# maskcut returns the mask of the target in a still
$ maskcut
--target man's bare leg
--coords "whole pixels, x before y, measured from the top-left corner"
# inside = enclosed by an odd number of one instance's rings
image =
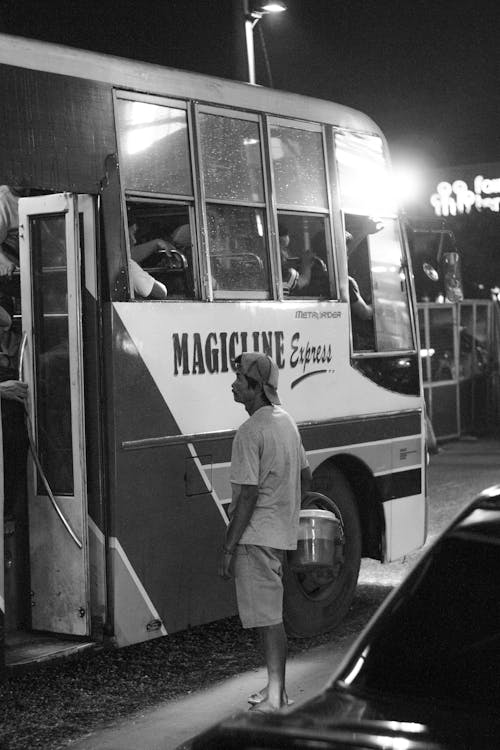
[[[273,712],[288,704],[285,689],[285,674],[287,651],[287,640],[283,622],[275,625],[258,628],[260,634],[268,675],[268,684],[261,692],[264,700],[258,703],[258,710],[264,712]]]

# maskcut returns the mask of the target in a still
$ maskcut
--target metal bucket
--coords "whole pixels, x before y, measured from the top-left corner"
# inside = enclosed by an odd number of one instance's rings
[[[288,556],[290,567],[295,570],[306,569],[312,567],[333,567],[335,554],[335,545],[341,543],[342,537],[341,523],[332,512],[318,509],[306,509],[300,511],[299,533],[297,549],[290,551]]]

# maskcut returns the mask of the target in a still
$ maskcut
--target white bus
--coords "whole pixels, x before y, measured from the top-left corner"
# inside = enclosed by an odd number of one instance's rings
[[[297,636],[331,630],[346,613],[355,591],[362,556],[390,562],[423,545],[426,537],[426,458],[423,397],[415,303],[409,258],[392,191],[386,141],[377,126],[364,114],[330,102],[5,35],[0,36],[0,86],[3,122],[0,155],[1,183],[19,191],[19,270],[0,279],[0,302],[14,305],[13,327],[23,339],[21,371],[30,391],[28,428],[33,446],[28,458],[27,489],[4,515],[6,563],[1,601],[8,665],[110,640],[121,647],[235,614],[233,589],[215,575],[230,496],[228,474],[232,437],[246,415],[232,399],[233,359],[244,350],[268,352],[279,364],[281,403],[296,418],[314,475],[314,486],[343,524],[331,567],[286,572],[285,625]],[[169,291],[166,299],[141,298],[133,285],[131,256],[150,241],[157,250],[141,259],[144,271]],[[358,319],[353,303],[362,301],[369,313]],[[376,217],[378,231],[366,234],[367,220]]]

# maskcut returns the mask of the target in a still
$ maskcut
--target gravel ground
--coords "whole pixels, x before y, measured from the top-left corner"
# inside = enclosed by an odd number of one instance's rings
[[[252,631],[243,631],[236,617],[124,649],[96,652],[71,661],[54,662],[23,673],[14,673],[0,687],[0,750],[62,750],[70,747],[71,741],[98,727],[215,683],[221,680],[262,666],[256,634]],[[434,537],[458,510],[480,490],[499,481],[498,468],[500,445],[498,441],[459,442],[449,445],[432,460],[429,475],[430,491],[430,539]],[[334,633],[308,639],[289,639],[289,650],[291,655],[328,642],[340,643],[360,631],[370,616],[404,573],[404,568],[418,557],[418,552],[404,562],[383,566],[373,561],[363,561],[361,582],[348,615]]]
[[[13,673],[0,688],[0,701],[3,716],[0,726],[0,750],[60,750],[69,746],[72,740],[99,726],[154,706],[163,701],[184,695],[245,671],[259,668],[264,664],[259,652],[257,636],[254,631],[243,631],[236,616],[222,621],[198,627],[154,641],[118,650],[105,650],[74,659],[50,663],[28,671]],[[289,639],[289,655],[332,641],[339,642],[357,633],[391,588],[367,585],[359,587],[348,617],[334,633],[307,639]]]

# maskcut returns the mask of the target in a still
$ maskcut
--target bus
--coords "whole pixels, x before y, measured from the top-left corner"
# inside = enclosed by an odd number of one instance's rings
[[[244,351],[268,352],[279,365],[279,398],[297,422],[313,473],[313,489],[324,498],[316,506],[336,513],[340,530],[330,566],[285,569],[285,620],[289,633],[304,637],[333,629],[348,610],[356,589],[361,558],[390,562],[424,545],[427,525],[424,408],[415,298],[407,243],[397,209],[386,140],[371,118],[346,106],[256,86],[7,35],[0,35],[0,87],[2,99],[1,182],[18,200],[18,259],[0,281],[1,305],[13,306],[11,331],[19,336],[19,375],[30,387],[24,424],[30,441],[25,492],[10,514],[3,513],[5,557],[1,594],[4,663],[11,665],[77,652],[98,644],[127,646],[236,614],[233,588],[216,575],[231,493],[229,469],[232,438],[246,416],[231,394],[235,358]],[[159,300],[135,286],[134,267],[168,294]],[[369,314],[358,317],[354,308],[362,300]]]

